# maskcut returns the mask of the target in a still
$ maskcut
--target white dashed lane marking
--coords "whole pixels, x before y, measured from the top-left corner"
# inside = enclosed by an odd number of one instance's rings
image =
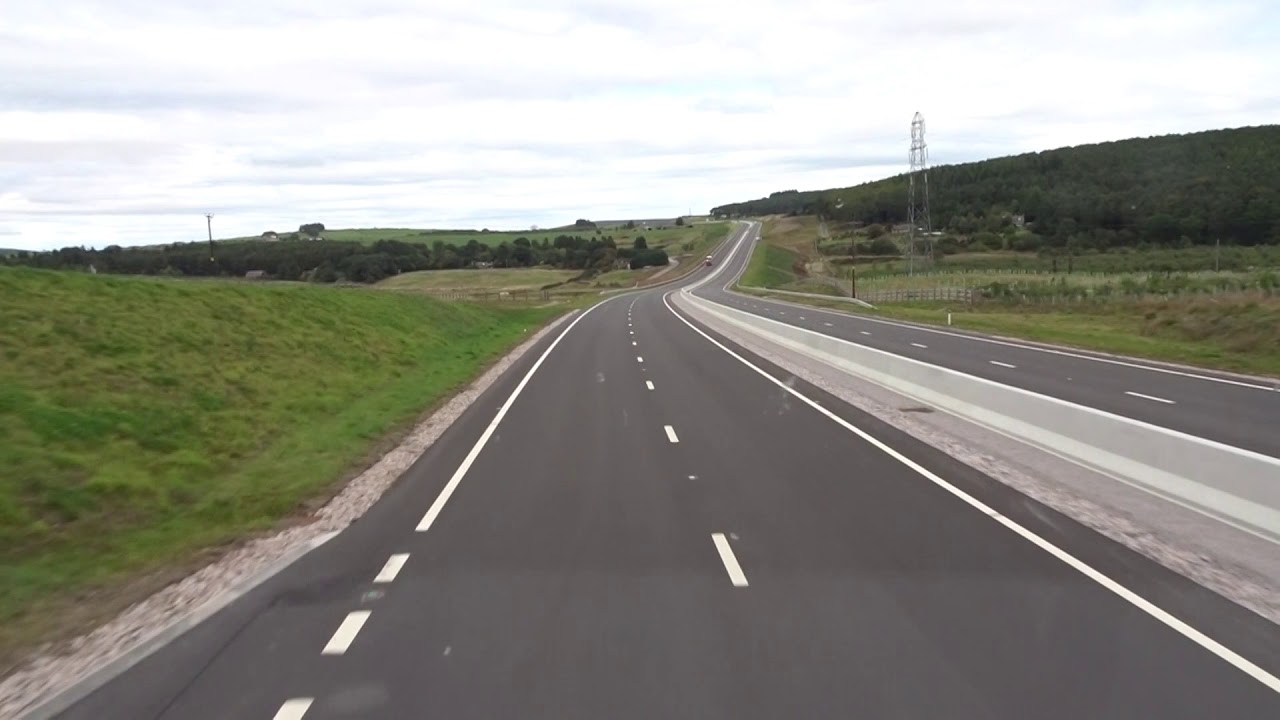
[[[371,611],[353,611],[345,618],[322,651],[322,655],[342,655],[348,649],[371,614]]]
[[[1166,404],[1176,404],[1175,401],[1158,397],[1130,391],[1126,391],[1125,394],[1135,397]]]
[[[728,541],[722,533],[712,533],[712,539],[733,585],[738,588],[748,586],[748,582]]]
[[[374,583],[389,583],[394,580],[405,564],[410,554],[406,553],[391,555],[382,569],[374,579]]]
[[[314,698],[296,698],[288,700],[284,703],[274,716],[272,720],[301,720],[313,702]]]

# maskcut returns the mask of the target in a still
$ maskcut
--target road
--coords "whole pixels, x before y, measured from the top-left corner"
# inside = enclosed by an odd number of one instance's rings
[[[1280,634],[1277,627],[731,345],[670,307],[667,287],[606,299],[539,344],[485,393],[358,523],[65,712],[63,718],[331,720],[354,718],[1091,718],[1280,718]],[[687,282],[722,272],[701,268]]]
[[[1270,456],[1280,458],[1280,434],[1274,430],[1280,415],[1280,385],[1208,371],[1177,369],[1132,359],[1111,357],[1084,351],[1069,351],[862,316],[730,292],[727,283],[745,267],[751,244],[759,237],[760,225],[753,224],[740,251],[728,259],[724,281],[708,283],[695,291],[699,296],[757,315],[925,362]]]

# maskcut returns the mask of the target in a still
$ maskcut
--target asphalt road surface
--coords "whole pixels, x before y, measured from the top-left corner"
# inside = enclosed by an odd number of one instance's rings
[[[694,292],[700,296],[737,309],[913,359],[951,369],[1273,457],[1280,457],[1280,436],[1275,427],[1280,418],[1280,388],[1279,384],[1208,371],[1179,369],[1128,358],[1120,358],[1082,351],[1067,351],[953,331],[823,310],[789,302],[756,297],[728,291],[727,284],[743,269],[761,227],[753,223],[740,249],[725,261],[727,266],[720,282],[709,282]]]
[[[1277,627],[730,345],[671,309],[664,288],[608,299],[547,338],[490,388],[357,524],[65,712],[63,718],[331,720],[353,718],[1072,718],[1280,718],[1280,633]]]

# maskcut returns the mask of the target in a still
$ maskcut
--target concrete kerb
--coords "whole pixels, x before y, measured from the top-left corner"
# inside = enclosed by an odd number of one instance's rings
[[[767,336],[771,341],[918,400],[1195,509],[1271,541],[1280,543],[1280,460],[1203,439],[898,356],[719,305],[685,292],[691,306],[747,331]]]

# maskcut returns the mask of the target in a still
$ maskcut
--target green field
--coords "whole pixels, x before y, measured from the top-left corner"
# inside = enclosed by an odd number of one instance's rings
[[[518,231],[443,230],[404,228],[361,228],[357,229],[330,229],[323,232],[322,237],[328,240],[357,242],[371,244],[379,240],[390,240],[431,245],[437,242],[453,245],[464,245],[473,240],[484,245],[496,246],[504,242],[511,243],[520,236],[539,243],[544,239],[551,243],[558,235],[577,235],[585,238],[597,235],[596,230],[567,228]],[[729,227],[726,222],[712,223],[693,223],[683,226],[675,226],[627,229],[620,226],[600,229],[599,236],[612,236],[619,247],[630,247],[636,237],[644,235],[650,247],[664,247],[678,251],[687,242],[699,242],[708,232],[722,237]],[[255,237],[232,239],[237,241],[258,239]]]
[[[580,275],[580,271],[545,268],[489,268],[484,269],[430,270],[406,273],[388,278],[376,284],[378,288],[396,290],[481,290],[492,291],[535,290],[550,284],[562,282]]]
[[[203,550],[274,526],[332,492],[344,476],[363,467],[377,448],[560,310],[528,307],[500,308],[434,301],[414,294],[303,285],[123,278],[0,267],[0,465],[0,665],[37,641],[80,631],[172,578],[174,570],[197,563]]]

